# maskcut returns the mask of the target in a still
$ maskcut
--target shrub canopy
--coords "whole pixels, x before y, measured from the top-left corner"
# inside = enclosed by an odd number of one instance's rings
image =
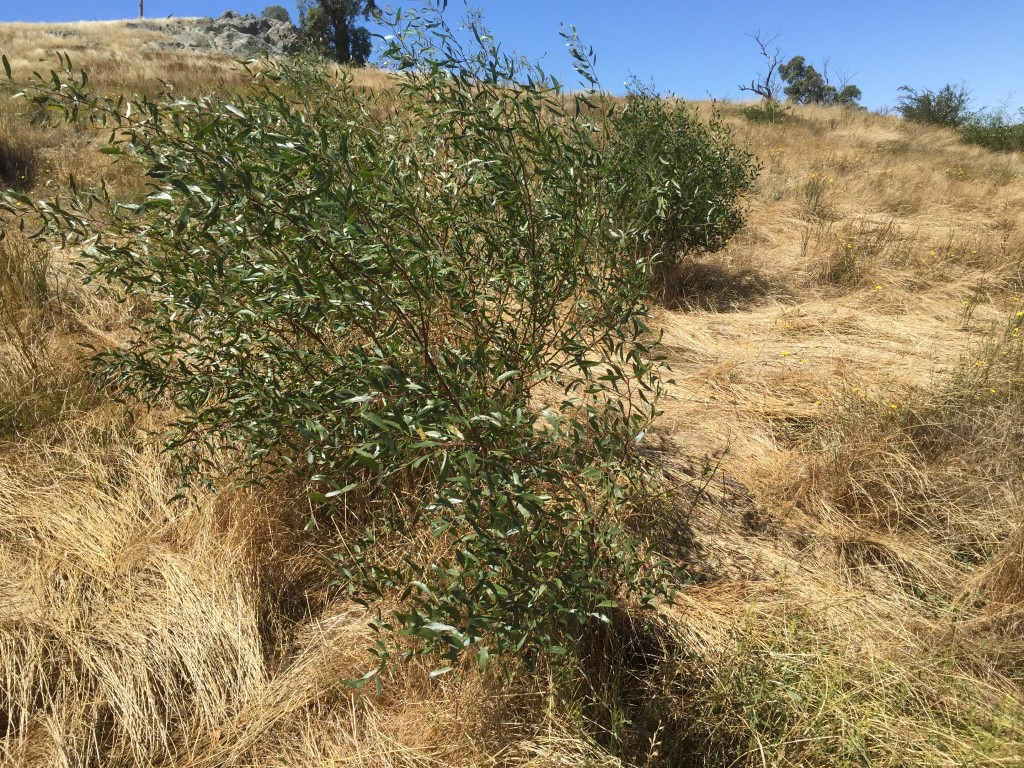
[[[919,91],[905,84],[898,89],[901,93],[897,110],[903,118],[911,121],[957,128],[964,124],[971,116],[967,108],[971,100],[970,93],[964,85],[956,86],[947,84],[937,92],[925,89]]]
[[[287,9],[280,5],[271,5],[264,8],[261,14],[262,17],[281,22],[291,23],[291,18]]]
[[[73,121],[112,128],[107,152],[142,166],[153,186],[146,198],[129,204],[72,183],[65,198],[43,203],[9,192],[2,207],[41,223],[41,234],[81,245],[90,278],[115,287],[136,307],[133,335],[123,346],[97,354],[98,370],[128,398],[175,405],[165,444],[186,470],[215,481],[221,471],[257,478],[268,472],[298,472],[312,484],[319,515],[332,515],[343,536],[336,555],[338,582],[375,611],[381,661],[433,650],[451,661],[470,652],[483,664],[495,653],[562,652],[625,598],[649,606],[668,586],[631,519],[656,489],[655,471],[640,448],[657,413],[661,374],[645,298],[663,253],[718,246],[741,222],[735,197],[752,178],[749,156],[736,150],[721,126],[704,127],[688,113],[638,93],[621,113],[594,91],[568,96],[537,67],[505,54],[478,26],[468,47],[449,29],[435,6],[419,14],[397,18],[386,58],[400,73],[392,90],[374,94],[311,64],[295,63],[253,71],[251,87],[236,98],[181,99],[171,92],[131,104],[93,94],[66,57],[61,70],[26,87],[29,98]],[[564,34],[586,85],[595,87],[591,53],[569,31]]]

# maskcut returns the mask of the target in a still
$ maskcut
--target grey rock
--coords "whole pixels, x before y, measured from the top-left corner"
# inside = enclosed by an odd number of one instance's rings
[[[300,46],[296,27],[286,22],[274,21],[265,34],[266,38],[270,41],[275,48],[286,54],[298,53]]]
[[[159,22],[147,21],[129,21],[124,25],[131,29],[144,29],[149,31],[164,32],[168,30],[168,26]]]
[[[217,19],[205,18],[184,22],[172,21],[159,23],[143,21],[129,22],[129,26],[159,31],[170,39],[150,43],[161,48],[186,48],[225,53],[235,57],[278,56],[296,53],[300,48],[297,28],[287,22],[258,17],[251,13],[244,16],[235,11],[228,11]]]

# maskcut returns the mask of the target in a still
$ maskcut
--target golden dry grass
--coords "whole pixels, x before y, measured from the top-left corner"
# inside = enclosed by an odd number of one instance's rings
[[[58,52],[67,53],[76,68],[85,68],[99,92],[153,93],[160,88],[160,80],[172,81],[181,92],[192,93],[229,88],[241,82],[236,64],[231,57],[161,49],[150,44],[156,41],[167,40],[167,35],[158,31],[130,27],[117,20],[58,24],[7,23],[0,30],[0,50],[7,55],[14,73],[23,78],[34,71],[46,72],[53,67]]]
[[[196,19],[181,18],[172,20],[146,20],[147,29],[116,21],[104,21],[49,24],[7,23],[0,25],[0,51],[7,55],[14,74],[24,79],[33,71],[47,72],[53,66],[58,52],[67,54],[76,68],[85,68],[98,92],[152,94],[159,90],[161,80],[172,82],[178,92],[194,95],[228,91],[241,85],[246,79],[236,60],[227,54],[167,49],[153,44],[170,40],[170,32],[176,26],[196,24]],[[358,83],[373,87],[387,82],[388,76],[374,69],[356,73]]]
[[[365,672],[371,639],[364,612],[330,588],[318,533],[301,530],[309,512],[294,488],[210,492],[169,503],[177,481],[146,431],[160,420],[117,407],[86,377],[80,343],[117,343],[129,308],[80,284],[66,254],[44,252],[14,231],[0,245],[0,655],[0,766],[347,766],[884,765],[1019,765],[1024,749],[1024,506],[1021,502],[1024,377],[1017,319],[1024,306],[1024,158],[962,146],[949,133],[863,112],[800,107],[781,125],[750,125],[728,104],[724,116],[763,163],[746,226],[723,251],[679,267],[672,308],[657,314],[675,381],[649,449],[662,463],[673,494],[652,524],[690,578],[657,631],[625,616],[584,658],[581,669],[511,670],[509,678],[470,671],[432,682],[418,666],[396,671],[380,696],[338,685]],[[45,25],[0,25],[0,44],[17,70],[33,68],[57,42],[109,89],[147,92],[161,76],[190,89],[231,88],[242,81],[226,60],[143,49],[151,33],[100,23],[65,26],[76,35],[60,39]],[[94,138],[69,131],[33,128],[8,105],[0,109],[0,144],[28,154],[33,174],[23,185],[37,194],[70,171],[135,183],[96,152]]]

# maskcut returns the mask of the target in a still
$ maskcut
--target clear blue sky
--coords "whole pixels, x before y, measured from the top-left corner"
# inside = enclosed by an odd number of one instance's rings
[[[817,68],[826,57],[833,72],[844,72],[864,91],[863,104],[875,110],[894,104],[900,84],[937,89],[948,82],[966,82],[975,97],[974,107],[1006,105],[1015,110],[1024,104],[1024,0],[862,0],[858,3],[823,0],[567,0],[470,0],[470,4],[483,10],[486,23],[505,48],[540,60],[544,69],[568,81],[573,74],[557,31],[561,22],[575,24],[582,38],[598,53],[598,71],[605,89],[618,92],[630,74],[686,98],[743,98],[737,85],[749,82],[764,66],[748,34],[757,31],[779,35],[777,43],[784,56],[803,55]],[[60,21],[116,19],[137,16],[138,0],[0,0],[0,21]],[[169,16],[216,16],[228,9],[258,13],[274,0],[145,0],[146,16],[157,18]],[[465,6],[458,0],[451,0],[448,13],[457,22]],[[276,0],[294,13],[294,0]]]

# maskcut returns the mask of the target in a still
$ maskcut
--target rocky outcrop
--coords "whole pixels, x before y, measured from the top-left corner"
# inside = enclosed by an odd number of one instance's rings
[[[299,51],[298,30],[291,23],[256,16],[252,14],[242,15],[235,11],[228,11],[218,18],[146,20],[131,21],[127,23],[128,27],[145,29],[162,34],[149,44],[162,48],[183,49],[224,53],[240,59],[265,55],[274,56],[290,55]]]

